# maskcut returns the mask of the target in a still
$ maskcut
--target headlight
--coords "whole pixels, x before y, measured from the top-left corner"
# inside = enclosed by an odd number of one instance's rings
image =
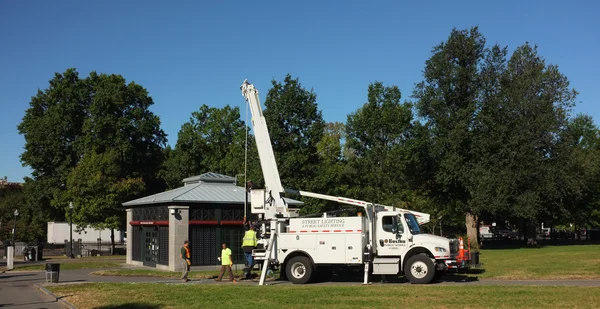
[[[434,248],[436,252],[447,252],[447,250],[445,248],[441,247],[436,247]]]

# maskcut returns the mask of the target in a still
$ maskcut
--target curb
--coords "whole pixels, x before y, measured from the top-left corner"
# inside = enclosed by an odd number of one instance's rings
[[[38,284],[33,284],[34,287],[38,289],[45,294],[51,297],[52,297],[58,302],[70,309],[77,309],[77,307],[71,303],[64,299],[59,297],[44,287]]]

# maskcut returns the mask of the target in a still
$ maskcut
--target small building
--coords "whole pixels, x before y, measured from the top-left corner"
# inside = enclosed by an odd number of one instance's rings
[[[87,227],[89,228],[83,228],[73,223],[72,230],[72,236],[74,241],[79,240],[84,243],[95,243],[99,242],[104,243],[111,242],[110,236],[111,234],[111,229],[102,229]],[[47,244],[64,244],[70,239],[71,227],[68,222],[47,222]],[[114,235],[114,239],[115,243],[123,243],[124,239],[125,233],[115,228]]]
[[[250,217],[250,198],[243,187],[236,186],[234,177],[213,173],[207,173],[184,179],[182,187],[123,203],[127,211],[127,264],[148,266],[178,272],[182,266],[180,262],[179,253],[184,241],[189,239],[192,258],[191,259],[192,266],[218,265],[217,256],[220,256],[221,244],[225,242],[232,251],[234,263],[243,263],[244,259],[241,244],[244,232],[243,225],[245,201],[247,197],[248,205],[247,217]],[[285,198],[289,206],[300,206],[302,202]],[[289,211],[298,211],[292,207]]]

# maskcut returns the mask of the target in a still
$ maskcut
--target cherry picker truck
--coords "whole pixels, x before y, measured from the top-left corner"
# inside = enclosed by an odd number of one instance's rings
[[[271,265],[280,266],[288,280],[295,284],[306,284],[314,279],[319,269],[334,266],[364,268],[364,284],[369,284],[369,275],[404,275],[412,284],[426,284],[439,279],[450,268],[468,268],[468,260],[462,246],[462,241],[423,233],[420,226],[430,221],[429,214],[347,198],[284,188],[281,182],[265,118],[262,112],[258,91],[252,84],[245,80],[240,88],[251,110],[251,119],[265,183],[265,189],[251,189],[250,200],[251,213],[262,217],[260,233],[263,237],[259,242],[259,248],[253,251],[254,260],[263,262],[259,285],[264,285],[267,271]],[[332,201],[361,208],[361,212],[355,217],[329,217],[326,212],[320,218],[294,216],[289,210],[284,198],[286,193]]]

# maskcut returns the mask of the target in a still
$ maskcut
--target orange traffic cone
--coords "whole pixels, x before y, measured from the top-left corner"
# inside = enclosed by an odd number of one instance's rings
[[[461,236],[459,239],[459,255],[458,260],[460,261],[464,260],[464,248],[463,239]]]

